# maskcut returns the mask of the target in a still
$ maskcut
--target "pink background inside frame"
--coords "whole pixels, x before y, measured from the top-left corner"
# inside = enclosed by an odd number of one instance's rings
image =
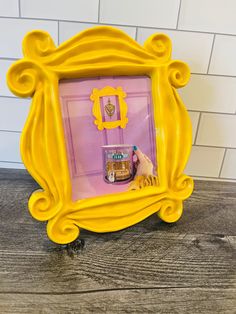
[[[130,77],[107,77],[87,79],[66,80],[59,82],[59,89],[67,150],[72,187],[72,201],[76,200],[100,195],[109,194],[127,191],[129,184],[115,185],[104,182],[103,177],[103,164],[102,151],[101,147],[104,145],[129,144],[138,146],[152,161],[156,170],[156,152],[155,133],[152,110],[151,86],[151,82],[150,78],[144,76]],[[110,86],[116,88],[121,86],[124,91],[127,95],[125,101],[128,107],[128,111],[127,116],[129,120],[125,129],[118,128],[99,131],[94,123],[95,118],[92,113],[93,102],[89,100],[94,88],[101,89],[106,86]],[[120,119],[118,97],[114,96],[105,96],[100,98],[101,110],[103,117],[103,121],[111,121]],[[108,97],[116,108],[114,116],[111,118],[105,114],[104,106],[108,101]]]

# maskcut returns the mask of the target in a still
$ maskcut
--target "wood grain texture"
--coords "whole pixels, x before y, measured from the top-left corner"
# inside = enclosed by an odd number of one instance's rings
[[[178,289],[156,289],[135,289],[131,290],[125,289],[122,290],[98,291],[82,294],[48,295],[16,294],[8,294],[0,295],[0,309],[1,313],[10,313],[8,314],[20,313],[96,313],[100,314],[105,313],[162,313],[169,314],[173,313],[190,314],[207,314],[211,313],[218,314],[230,314],[235,313],[235,294],[233,290],[215,290],[203,288],[199,289],[184,288]]]
[[[185,204],[185,213],[178,223],[170,225],[161,222],[155,214],[141,223],[119,232],[103,234],[93,233],[83,230],[80,236],[81,240],[68,246],[60,246],[49,241],[45,233],[45,225],[31,218],[27,209],[28,197],[38,186],[24,170],[8,170],[0,169],[0,313],[199,313],[236,313],[236,184],[231,183],[196,181],[194,194]]]

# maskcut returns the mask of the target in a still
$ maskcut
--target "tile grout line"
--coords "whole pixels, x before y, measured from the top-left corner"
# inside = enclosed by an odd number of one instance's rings
[[[188,112],[202,113],[211,114],[226,115],[234,116],[235,114],[234,112],[228,113],[230,112],[219,112],[211,111],[197,110],[187,109]]]
[[[23,57],[16,58],[4,57],[0,57],[0,60],[12,61],[16,61],[20,59],[21,58]]]
[[[220,181],[227,182],[232,181],[236,182],[236,178],[232,178],[222,177],[221,178],[217,177],[206,176],[196,175],[191,175],[190,173],[191,178],[192,176],[194,180],[195,178],[195,180],[204,178],[207,179],[212,179],[219,182],[219,181],[222,182]]]
[[[60,44],[60,22],[58,19],[57,31],[58,29],[58,47]]]
[[[137,27],[147,29],[169,30],[171,31],[186,32],[203,34],[218,35],[229,36],[236,37],[236,32],[235,34],[223,33],[213,32],[194,30],[182,29],[178,29],[170,27],[162,27],[152,26],[136,25],[113,23],[100,22],[101,25],[107,25],[116,26],[133,27],[133,28]],[[52,21],[55,22],[59,20],[57,19],[44,18],[30,17],[23,17],[7,16],[9,17],[4,16],[0,16],[0,19],[14,19],[19,20],[23,19],[30,20]],[[98,22],[85,21],[85,20],[80,21],[76,20],[61,19],[58,21],[61,21],[71,23],[80,23],[93,24],[97,24]]]
[[[179,23],[180,14],[182,2],[182,0],[180,0],[179,5],[178,13],[177,17],[176,30],[178,29]]]
[[[207,144],[209,145],[198,144],[194,144],[191,146],[198,147],[203,147],[210,148],[225,149],[231,149],[236,150],[236,146],[228,147],[222,146],[218,146]]]
[[[224,163],[227,151],[227,149],[226,147],[224,153],[221,166],[219,172],[218,178],[222,177],[221,176],[221,175],[223,168]]]
[[[224,177],[219,177],[221,178],[216,178],[219,180],[225,182],[233,182],[231,181],[236,182],[236,178]]]
[[[12,133],[21,134],[22,132],[21,131],[9,130],[0,129],[0,132],[5,133]]]
[[[138,27],[136,27],[135,35],[135,39],[137,42],[138,38]]]
[[[8,163],[19,164],[23,164],[23,162],[9,161],[0,160],[0,162],[4,163]]]
[[[21,0],[18,0],[18,4],[19,14],[20,19],[21,17]]]
[[[236,74],[235,76],[233,75],[216,74],[210,73],[201,73],[191,72],[192,75],[197,75],[208,76],[212,76],[223,77],[236,78]]]
[[[14,96],[15,95],[9,96],[11,95],[7,96],[9,95],[0,95],[0,98],[9,98],[18,99],[22,99],[22,97]],[[31,99],[27,97],[27,98],[24,99]]]
[[[100,23],[100,8],[101,0],[98,0],[98,23]]]
[[[213,51],[215,42],[216,35],[214,34],[212,45],[210,54],[209,61],[207,69],[207,75],[209,72],[210,66],[212,58]]]
[[[193,144],[196,145],[197,137],[200,125],[200,123],[202,114],[200,111],[199,119],[197,125],[195,136]]]

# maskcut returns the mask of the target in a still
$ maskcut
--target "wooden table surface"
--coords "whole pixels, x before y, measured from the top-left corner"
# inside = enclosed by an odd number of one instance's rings
[[[174,224],[165,224],[155,215],[132,227],[115,233],[97,234],[82,230],[80,240],[69,246],[53,244],[46,236],[45,223],[35,221],[30,215],[27,209],[28,197],[37,185],[24,170],[14,170],[0,169],[0,313],[145,313],[213,313],[236,313],[236,260],[235,256],[236,240],[236,184],[210,181],[195,181],[195,190],[191,198],[185,202],[185,211],[180,221]]]

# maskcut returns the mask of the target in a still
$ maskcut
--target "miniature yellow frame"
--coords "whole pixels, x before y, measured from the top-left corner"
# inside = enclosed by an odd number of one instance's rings
[[[143,47],[123,32],[111,27],[101,26],[85,30],[56,48],[51,38],[45,31],[32,31],[25,36],[23,43],[23,50],[24,58],[16,62],[10,67],[7,77],[9,87],[14,94],[23,97],[32,96],[32,103],[29,115],[22,133],[20,149],[23,161],[30,174],[38,182],[42,189],[34,192],[29,199],[29,209],[33,217],[41,221],[47,221],[47,232],[50,239],[55,242],[63,244],[71,242],[79,236],[79,227],[98,232],[107,232],[119,230],[134,224],[157,212],[160,218],[169,223],[177,221],[181,216],[183,209],[182,201],[191,195],[193,188],[193,179],[183,174],[191,149],[192,134],[189,116],[178,94],[175,89],[183,86],[188,82],[190,75],[189,67],[181,61],[171,61],[171,40],[164,34],[155,34],[148,38]],[[80,200],[72,202],[72,190],[64,134],[58,86],[60,79],[66,79],[101,76],[121,76],[123,75],[146,75],[150,77],[152,82],[152,93],[156,134],[157,160],[159,185],[147,187],[136,191],[130,191]]]
[[[99,90],[95,88],[90,98],[94,103],[92,111],[96,119],[94,122],[97,126],[98,130],[103,130],[104,128],[109,129],[115,128],[120,126],[121,128],[125,128],[127,123],[128,123],[128,119],[126,115],[128,110],[127,105],[124,99],[126,96],[126,94],[121,87],[114,88],[110,86],[107,86],[100,90]],[[103,121],[102,118],[100,101],[100,97],[105,96],[111,96],[114,95],[118,96],[119,103],[120,109],[120,120],[112,121]]]

